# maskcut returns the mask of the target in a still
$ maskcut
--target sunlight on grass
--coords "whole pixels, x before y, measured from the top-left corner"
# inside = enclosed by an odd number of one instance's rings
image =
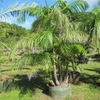
[[[73,98],[70,100],[99,100],[100,96],[100,88],[99,87],[95,87],[89,84],[85,84],[83,83],[79,85],[72,85],[72,92],[73,94],[71,98]]]
[[[100,89],[99,85],[100,81],[100,70],[99,72],[100,67],[100,63],[98,62],[91,62],[88,64],[86,64],[78,65],[82,67],[82,73],[83,73],[79,84],[76,85],[72,85],[71,83],[72,96],[70,98],[62,99],[56,99],[59,100],[100,100]],[[13,88],[11,91],[5,92],[0,93],[0,100],[57,100],[50,97],[50,96],[44,93],[43,94],[43,89],[44,87],[45,88],[43,85],[39,86],[38,85],[42,83],[40,82],[44,80],[37,79],[34,84],[34,82],[31,83],[33,84],[28,83],[28,84],[24,82],[28,82],[24,80],[23,83],[21,81],[20,85],[22,86],[22,84],[29,87],[28,88],[26,87],[26,88],[23,85],[24,92],[25,90],[26,92],[21,93],[23,92],[21,90],[22,88],[17,86],[19,88]],[[1,73],[4,70],[3,74],[4,73],[9,73],[8,69],[10,68],[3,67],[2,68]],[[35,88],[35,91],[32,92],[32,90],[30,93],[30,89],[34,88],[33,89]],[[16,74],[13,70],[12,74]],[[25,72],[24,70],[23,74]],[[27,88],[28,89],[26,90],[24,89],[26,89]],[[44,84],[43,82],[42,84]],[[41,87],[42,87],[43,87],[42,89]]]
[[[56,99],[59,100],[100,100],[99,97],[100,99],[100,89],[98,88],[96,88],[90,85],[84,84],[80,84],[82,85],[71,85],[72,87],[72,94],[71,98],[61,99]],[[37,88],[36,93],[30,94],[30,92],[26,92],[28,93],[22,95],[21,93],[20,95],[20,90],[16,89],[12,89],[14,90],[8,92],[4,92],[0,94],[0,100],[57,100],[55,99],[54,99],[43,93],[42,94],[42,90],[38,89]]]
[[[20,95],[20,91],[17,89],[14,90],[14,88],[12,91],[4,92],[0,94],[0,100],[31,100],[32,97],[31,97],[30,93],[28,93],[24,95]]]

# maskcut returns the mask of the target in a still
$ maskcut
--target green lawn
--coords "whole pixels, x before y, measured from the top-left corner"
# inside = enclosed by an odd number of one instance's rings
[[[90,64],[84,64],[79,66],[82,67],[82,77],[81,75],[80,83],[76,85],[72,85],[71,83],[72,95],[70,98],[63,99],[59,99],[60,100],[100,100],[100,62],[95,61],[95,62],[93,61],[91,62],[88,63]],[[26,77],[25,79],[23,74],[22,76],[16,76],[15,81],[16,86],[10,91],[0,93],[0,100],[59,100],[57,99],[54,99],[48,96],[47,88],[45,82],[46,81],[45,78],[39,78],[41,77],[35,78],[29,82],[28,81]],[[7,67],[6,69],[6,67],[2,69],[2,68],[1,66],[1,71],[4,75],[4,73],[9,73],[9,68]],[[27,72],[25,69],[25,73]],[[17,73],[16,71],[15,75]]]

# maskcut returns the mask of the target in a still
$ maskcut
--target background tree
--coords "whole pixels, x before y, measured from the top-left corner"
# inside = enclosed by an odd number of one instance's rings
[[[30,34],[30,31],[25,29],[25,28],[20,27],[22,26],[18,26],[14,24],[9,24],[4,22],[0,22],[0,57],[1,55],[0,60],[0,65],[2,62],[2,64],[6,63],[4,64],[11,62],[9,61],[10,59],[9,58],[11,53],[18,41],[22,39],[22,38],[28,34]]]
[[[74,13],[72,17],[71,16],[72,21],[76,24],[75,25],[76,30],[79,29],[83,32],[87,34],[89,36],[87,41],[85,45],[86,50],[87,49],[90,48],[91,45],[93,48],[98,48],[99,50],[100,41],[99,36],[100,38],[99,33],[99,22],[100,24],[99,17],[99,13],[100,7],[98,7],[100,6],[96,7],[90,12],[86,12]]]

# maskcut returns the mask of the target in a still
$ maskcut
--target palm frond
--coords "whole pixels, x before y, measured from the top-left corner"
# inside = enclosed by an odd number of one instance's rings
[[[19,70],[20,68],[20,70],[24,68],[26,67],[24,66],[31,66],[31,69],[29,70],[33,71],[34,68],[33,67],[37,68],[35,69],[37,70],[41,68],[41,69],[46,70],[46,71],[50,69],[52,64],[51,61],[50,54],[48,53],[43,53],[45,52],[41,53],[37,54],[38,53],[34,54],[26,54],[19,59],[12,68],[12,69],[16,69],[15,68]]]
[[[89,35],[85,33],[82,32],[82,31],[76,30],[78,31],[73,31],[68,34],[66,34],[66,40],[70,43],[79,43],[83,45],[85,45],[89,37]]]
[[[5,47],[8,51],[12,52],[11,48],[9,48],[6,44],[2,42],[3,43],[1,43],[3,47]]]
[[[1,20],[4,16],[4,18],[10,18],[10,14],[11,15],[16,17],[17,16],[22,16],[24,13],[24,17],[26,17],[26,14],[28,17],[29,14],[28,9],[33,8],[35,8],[39,6],[37,3],[33,2],[34,3],[21,3],[23,4],[16,3],[12,5],[7,8],[0,11],[0,16]]]
[[[73,2],[70,4],[69,5],[72,12],[85,12],[83,11],[87,10],[88,6],[89,7],[88,3],[84,0],[75,0],[75,2]]]
[[[92,42],[94,47],[99,48],[100,46],[100,33],[99,35],[100,31],[100,7],[95,7],[94,10],[93,8],[91,12],[94,14],[94,19],[95,17],[94,22],[94,26],[92,34],[93,39],[92,37]]]
[[[92,35],[93,35],[92,42],[94,46],[94,47],[99,48],[100,46],[100,33],[99,35],[100,31],[100,20],[96,20],[94,29]]]
[[[70,21],[69,22],[69,18],[65,15],[67,14],[63,14],[61,10],[61,8],[57,7],[54,8],[50,10],[48,15],[46,15],[42,18],[43,17],[38,18],[33,24],[32,29],[33,33],[35,30],[35,32],[42,31],[46,30],[44,31],[48,30],[54,34],[59,35],[59,37],[64,38],[64,34],[69,33],[70,33],[71,28],[72,30],[72,25]]]
[[[99,5],[100,5],[100,0],[97,0]]]
[[[20,41],[18,43],[13,51],[13,53],[11,54],[13,54],[17,51],[23,49],[29,50],[28,49],[30,50],[30,48],[33,52],[34,48],[36,48],[35,51],[37,48],[37,52],[40,52],[40,50],[45,50],[53,46],[53,34],[52,33],[48,31],[43,31],[45,32],[38,33],[34,33],[24,38]]]
[[[91,12],[95,14],[95,15],[99,13],[100,13],[100,7],[96,6],[98,7],[94,7]]]

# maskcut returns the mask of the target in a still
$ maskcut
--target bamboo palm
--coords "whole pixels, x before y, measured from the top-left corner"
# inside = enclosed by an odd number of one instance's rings
[[[76,43],[80,41],[81,44],[81,40],[80,38],[81,36],[79,32],[77,34],[80,36],[78,40],[75,36],[74,40],[69,38],[70,37],[74,36],[73,33],[77,31],[73,29],[75,28],[74,27],[73,23],[72,23],[62,7],[61,6],[60,4],[56,6],[52,6],[51,8],[45,7],[41,8],[41,9],[40,13],[37,14],[37,18],[33,24],[32,30],[32,34],[24,38],[17,44],[17,46],[13,52],[14,54],[16,50],[29,50],[35,48],[37,49],[37,52],[33,53],[34,52],[26,52],[25,56],[21,58],[18,62],[18,64],[22,63],[24,65],[31,64],[36,67],[36,66],[40,65],[49,66],[48,64],[53,67],[53,76],[54,82],[52,85],[54,84],[54,86],[56,85],[60,85],[57,75],[58,70],[56,69],[60,66],[69,65],[67,64],[62,64],[65,63],[67,60],[67,63],[71,62],[73,66],[74,61],[73,60],[75,56],[76,55],[79,55],[75,53],[75,55],[74,55],[73,51],[73,45],[69,46],[68,51],[70,47],[70,52],[73,53],[74,56],[72,58],[70,59],[66,59],[66,54],[64,54],[66,50],[65,45],[67,43]],[[49,56],[41,55],[44,53],[48,53]],[[28,10],[31,11],[31,15],[34,14],[31,9]],[[69,55],[67,56],[68,58],[71,57],[72,54],[71,53],[69,57]],[[77,49],[74,49],[78,51],[77,48],[77,46],[74,46]],[[44,59],[47,57],[47,58],[45,61]],[[65,59],[65,60],[62,58],[63,56]],[[79,53],[83,51],[81,51],[80,52],[76,52]],[[49,62],[46,60],[50,60]],[[61,78],[61,74],[59,74],[60,76]],[[75,69],[74,65],[73,68]],[[64,8],[66,6],[65,4]],[[25,63],[22,62],[26,61],[25,62]],[[65,81],[67,79],[66,77]],[[48,68],[50,67],[45,67]],[[63,3],[65,3],[64,1]],[[42,10],[42,14],[41,12]],[[61,69],[60,67],[59,69]]]

